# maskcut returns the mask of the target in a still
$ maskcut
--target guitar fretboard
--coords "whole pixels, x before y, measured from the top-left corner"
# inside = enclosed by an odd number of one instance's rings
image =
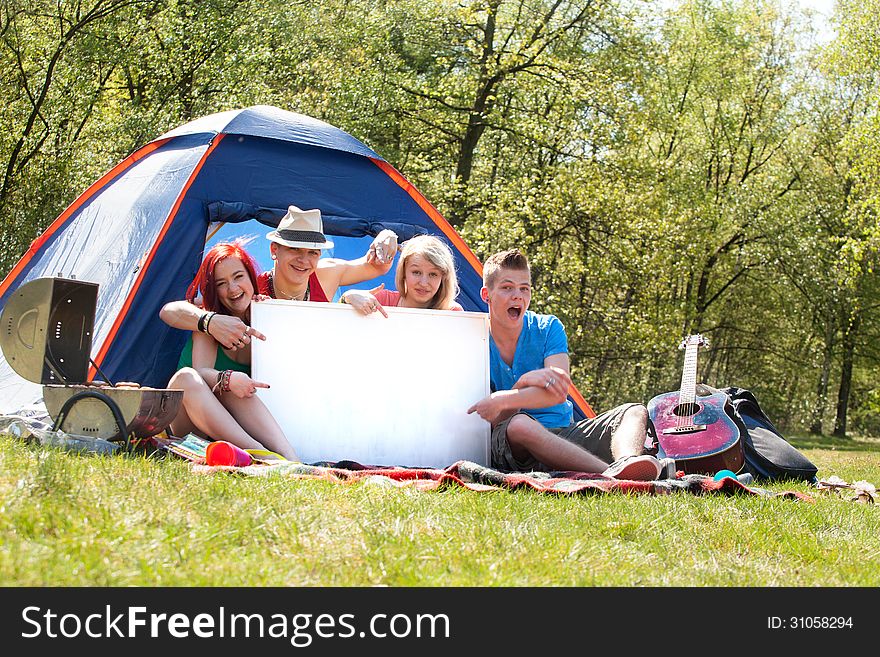
[[[693,425],[693,417],[696,410],[695,404],[696,392],[696,375],[698,344],[694,342],[686,344],[685,356],[680,390],[679,395],[679,406],[681,413],[678,418],[678,427],[685,427]]]

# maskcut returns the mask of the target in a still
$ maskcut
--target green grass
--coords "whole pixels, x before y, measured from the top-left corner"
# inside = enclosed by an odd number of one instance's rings
[[[630,496],[620,495],[556,496],[525,491],[480,493],[454,488],[428,493],[364,482],[349,484],[285,478],[195,474],[184,460],[113,456],[81,456],[0,437],[0,579],[4,586],[261,586],[266,585],[409,586],[880,586],[880,505],[858,504],[818,493],[805,483],[789,482],[764,486],[777,491],[794,490],[812,494],[816,503],[754,496]],[[818,467],[821,478],[837,475],[850,482],[863,479],[880,486],[880,440],[792,439]]]

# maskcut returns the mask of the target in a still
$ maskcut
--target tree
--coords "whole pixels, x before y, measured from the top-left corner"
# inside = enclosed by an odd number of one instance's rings
[[[145,0],[95,0],[89,3],[59,3],[40,0],[25,3],[18,0],[9,0],[0,7],[0,89],[3,98],[0,113],[4,129],[0,139],[0,216],[3,220],[2,261],[5,270],[27,242],[38,234],[58,205],[58,196],[66,195],[80,182],[73,161],[73,151],[93,117],[101,96],[114,69],[99,33],[104,25],[117,21],[124,23],[134,12],[151,4]]]
[[[841,2],[838,9],[839,37],[832,45],[823,63],[826,85],[836,91],[836,102],[829,114],[842,128],[830,132],[830,139],[821,144],[818,154],[826,164],[834,161],[833,175],[844,191],[829,197],[841,199],[829,236],[838,250],[836,268],[839,289],[836,332],[839,342],[840,375],[833,434],[845,437],[855,374],[861,361],[876,368],[877,360],[873,350],[874,314],[878,305],[876,273],[880,232],[877,219],[880,202],[880,186],[875,175],[880,171],[880,152],[876,141],[880,134],[880,97],[878,93],[880,44],[876,38],[880,24],[877,12],[880,4],[874,1],[863,3]]]

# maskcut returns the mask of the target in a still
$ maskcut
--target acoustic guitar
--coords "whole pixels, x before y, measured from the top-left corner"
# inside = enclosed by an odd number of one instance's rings
[[[712,394],[697,396],[696,376],[698,348],[708,344],[703,335],[691,335],[683,340],[680,347],[686,350],[680,390],[659,395],[651,399],[647,407],[649,415],[655,426],[660,447],[666,457],[675,459],[675,468],[689,474],[700,474],[713,475],[724,468],[738,474],[745,462],[740,429],[734,418],[734,412],[729,397],[719,390]]]

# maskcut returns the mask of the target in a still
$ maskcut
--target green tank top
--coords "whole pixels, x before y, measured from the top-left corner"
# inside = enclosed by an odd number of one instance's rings
[[[218,345],[214,368],[219,371],[226,370],[232,370],[246,373],[249,377],[252,369],[249,364],[245,364],[239,363],[233,360],[225,353],[220,345]],[[193,339],[191,335],[181,354],[178,364],[178,369],[185,367],[192,367]]]

